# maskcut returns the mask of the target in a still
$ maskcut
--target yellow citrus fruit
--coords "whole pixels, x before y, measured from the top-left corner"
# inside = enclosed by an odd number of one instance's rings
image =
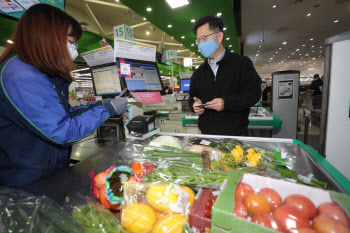
[[[124,208],[122,214],[122,219],[121,223],[122,225],[128,232],[133,233],[148,233],[152,230],[153,226],[156,221],[156,216],[154,211],[153,208],[148,205],[144,203],[136,202]]]
[[[182,233],[182,226],[189,223],[186,218],[186,217],[179,214],[170,214],[160,217],[154,226],[152,233]]]
[[[195,195],[194,191],[190,188],[186,186],[182,186],[181,188],[190,195],[189,200],[188,198],[188,202],[190,205],[189,209],[190,208],[191,208],[193,204],[195,199]]]
[[[169,202],[170,203],[176,203],[177,199],[177,195],[173,192],[170,189],[169,194],[170,195],[165,195],[165,191],[168,186],[169,185],[163,184],[155,184],[157,185],[152,185],[147,191],[146,196],[147,202],[154,208],[162,212],[172,212],[168,207]]]

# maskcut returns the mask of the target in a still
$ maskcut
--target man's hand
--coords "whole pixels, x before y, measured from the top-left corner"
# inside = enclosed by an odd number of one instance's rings
[[[198,114],[199,115],[203,114],[205,110],[203,107],[198,107],[194,105],[198,104],[202,104],[202,102],[199,98],[195,97],[192,99],[195,101],[193,105],[194,112]]]
[[[224,100],[221,98],[216,98],[214,99],[211,101],[206,103],[208,104],[204,107],[206,108],[211,109],[218,111],[222,111],[224,107]]]

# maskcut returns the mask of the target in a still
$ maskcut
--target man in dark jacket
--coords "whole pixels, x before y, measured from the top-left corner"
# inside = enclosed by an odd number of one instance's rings
[[[314,80],[311,82],[310,87],[311,90],[314,90],[313,96],[318,96],[322,94],[322,92],[320,88],[321,87],[323,86],[323,81],[318,74],[315,74],[314,76]]]
[[[193,30],[197,37],[196,42],[200,51],[207,59],[199,68],[195,70],[191,78],[189,106],[192,106],[194,112],[200,115],[198,124],[202,134],[244,136],[248,136],[247,128],[249,123],[248,118],[251,106],[258,102],[261,96],[261,79],[254,68],[252,62],[248,57],[239,55],[231,52],[223,46],[224,35],[223,30],[224,24],[222,19],[212,15],[208,15],[196,21]],[[200,104],[207,104],[204,106],[197,106]]]

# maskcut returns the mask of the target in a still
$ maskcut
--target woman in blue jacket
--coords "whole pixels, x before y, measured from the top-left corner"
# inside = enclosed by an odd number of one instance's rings
[[[20,19],[11,40],[15,43],[9,44],[0,60],[0,186],[16,186],[25,185],[68,167],[73,143],[87,136],[93,132],[110,117],[121,114],[125,111],[127,102],[125,98],[98,102],[76,107],[70,107],[68,100],[68,87],[72,81],[71,72],[74,68],[74,60],[78,55],[76,41],[81,38],[82,30],[78,22],[59,8],[46,4],[36,4],[27,10]]]

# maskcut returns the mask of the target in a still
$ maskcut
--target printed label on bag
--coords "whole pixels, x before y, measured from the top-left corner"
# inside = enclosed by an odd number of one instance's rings
[[[209,146],[211,142],[206,140],[203,140],[199,143],[202,145],[204,145]]]
[[[169,184],[166,189],[162,198],[161,203],[166,206],[174,212],[177,213],[185,214],[186,207],[189,199],[190,195],[186,192],[179,186],[174,184]],[[176,198],[174,198],[175,194]],[[173,197],[172,199],[171,197],[172,195]]]

